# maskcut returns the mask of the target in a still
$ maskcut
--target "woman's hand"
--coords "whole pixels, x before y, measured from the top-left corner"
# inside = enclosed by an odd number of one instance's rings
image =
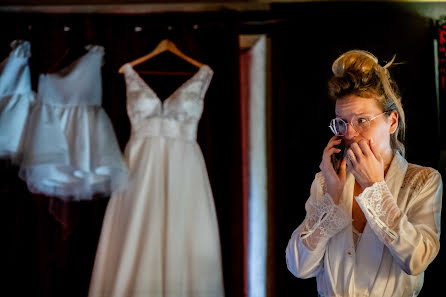
[[[361,140],[357,143],[353,143],[347,151],[346,159],[349,170],[354,176],[356,180],[363,189],[370,186],[376,182],[380,182],[384,180],[384,163],[381,155],[377,152],[375,148],[372,140],[367,141],[365,140]]]
[[[320,168],[325,179],[327,191],[332,198],[335,204],[338,204],[345,184],[346,178],[346,157],[342,160],[340,169],[338,175],[333,167],[331,160],[331,156],[335,153],[341,152],[340,150],[334,146],[338,144],[343,140],[337,136],[333,136],[329,141],[323,152],[322,161],[320,165]]]

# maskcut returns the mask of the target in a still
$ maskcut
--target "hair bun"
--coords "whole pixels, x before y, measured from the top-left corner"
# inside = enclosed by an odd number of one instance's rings
[[[374,70],[379,65],[378,60],[372,53],[362,50],[350,50],[338,57],[333,63],[332,68],[333,74],[337,77],[343,77],[347,72],[356,73],[361,73],[366,74]]]

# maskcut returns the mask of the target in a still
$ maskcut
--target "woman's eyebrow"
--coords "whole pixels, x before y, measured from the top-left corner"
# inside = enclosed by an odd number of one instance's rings
[[[362,113],[354,113],[349,115],[352,116],[361,116],[366,115],[370,116],[372,114],[370,113],[364,112]],[[335,113],[336,117],[342,118],[342,116],[340,116],[340,115],[336,113],[336,115]]]

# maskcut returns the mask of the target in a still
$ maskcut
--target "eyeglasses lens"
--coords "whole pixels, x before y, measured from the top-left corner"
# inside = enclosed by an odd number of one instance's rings
[[[335,131],[336,129],[337,134],[344,135],[346,133],[347,129],[347,123],[343,120],[338,118],[334,120]]]

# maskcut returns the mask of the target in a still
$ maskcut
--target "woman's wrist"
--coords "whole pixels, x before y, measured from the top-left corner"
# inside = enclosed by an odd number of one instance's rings
[[[327,190],[327,192],[331,198],[333,200],[334,204],[338,205],[339,203],[340,198],[342,191],[336,190]]]
[[[362,189],[365,189],[372,186],[376,183],[379,183],[384,181],[384,179],[377,181],[373,181],[363,182],[363,184],[361,184]]]

